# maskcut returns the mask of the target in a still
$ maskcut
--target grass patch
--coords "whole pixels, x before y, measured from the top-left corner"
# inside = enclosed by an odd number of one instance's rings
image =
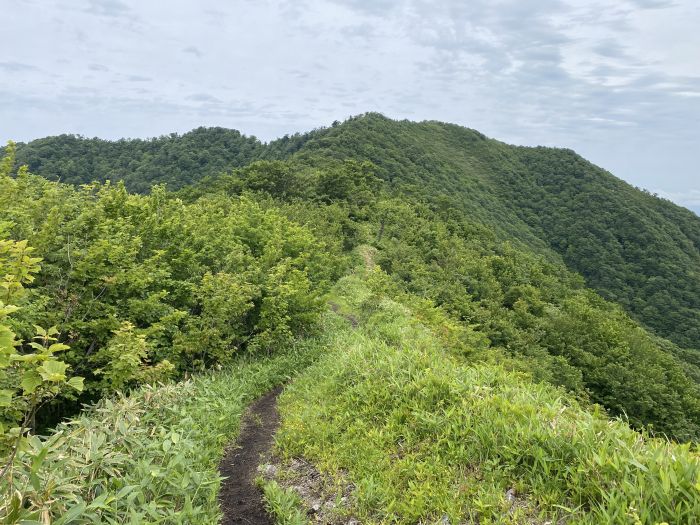
[[[220,478],[216,469],[225,445],[236,438],[242,413],[250,402],[273,387],[286,381],[317,358],[325,348],[326,336],[320,336],[296,344],[281,353],[265,358],[242,358],[230,369],[195,377],[183,382],[139,389],[131,394],[103,401],[69,422],[59,425],[55,433],[46,438],[32,437],[26,450],[20,452],[11,474],[12,490],[7,489],[9,478],[0,482],[2,493],[15,495],[0,505],[0,520],[4,523],[69,523],[73,524],[112,523],[180,523],[210,525],[220,519],[217,496]],[[325,332],[330,332],[339,322],[333,315],[326,319]]]
[[[275,480],[264,480],[260,479],[259,484],[263,490],[266,508],[270,514],[274,517],[276,525],[308,525],[309,521],[303,508],[301,498],[291,489],[282,487]]]
[[[576,400],[550,385],[533,383],[526,375],[508,371],[495,364],[471,362],[453,352],[446,352],[431,330],[425,329],[405,306],[369,293],[357,275],[341,280],[334,294],[344,309],[357,308],[354,314],[363,321],[356,331],[332,338],[331,352],[303,373],[279,398],[283,424],[278,434],[278,449],[284,457],[304,456],[326,474],[339,478],[343,472],[356,487],[351,510],[364,523],[463,523],[533,523],[558,522],[596,524],[700,523],[700,461],[696,448],[646,436],[631,429],[623,420],[609,420],[601,410],[583,408]]]

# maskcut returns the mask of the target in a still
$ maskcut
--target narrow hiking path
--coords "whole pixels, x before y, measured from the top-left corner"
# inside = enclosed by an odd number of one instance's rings
[[[256,400],[251,404],[242,418],[240,435],[235,443],[227,451],[219,465],[219,472],[225,479],[221,485],[219,493],[219,502],[223,515],[221,525],[243,524],[248,525],[275,525],[265,508],[262,492],[255,483],[262,456],[270,456],[275,434],[280,424],[280,418],[277,408],[277,399],[284,387],[279,386]],[[328,305],[331,310],[349,322],[354,330],[358,327],[359,321],[353,314],[344,312],[338,304],[329,301]],[[374,268],[374,250],[368,245],[359,250],[366,269]]]
[[[219,498],[220,506],[223,513],[222,525],[244,524],[249,525],[273,525],[273,521],[265,510],[260,489],[256,485],[257,469],[261,461],[261,456],[268,453],[273,443],[273,437],[280,423],[277,407],[277,398],[282,390],[281,385],[264,395],[251,404],[243,418],[239,437],[234,446],[230,447],[219,465],[219,473],[226,478],[220,487]]]

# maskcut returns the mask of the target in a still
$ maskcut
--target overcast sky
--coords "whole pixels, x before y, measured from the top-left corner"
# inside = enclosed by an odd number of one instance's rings
[[[365,111],[379,111],[392,118],[433,119],[462,124],[509,143],[569,147],[622,178],[700,211],[700,2],[696,0],[229,0],[171,0],[167,2],[143,0],[0,0],[0,141],[21,141],[64,132],[107,138],[155,136],[205,125],[235,128],[264,140],[325,125]]]

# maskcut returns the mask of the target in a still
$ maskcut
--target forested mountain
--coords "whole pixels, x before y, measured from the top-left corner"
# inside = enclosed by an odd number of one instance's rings
[[[264,145],[253,136],[245,136],[238,131],[218,127],[208,128],[201,127],[180,135],[176,133],[151,139],[124,139],[113,141],[70,135],[52,136],[17,145],[15,169],[26,164],[30,171],[50,179],[72,184],[85,184],[96,181],[124,181],[127,189],[139,193],[147,193],[154,184],[166,184],[170,191],[196,182],[207,176],[216,175],[237,166],[243,166],[257,159],[283,158],[298,150],[313,134],[297,134],[281,138],[271,144]],[[0,148],[1,157],[5,148]]]
[[[634,188],[566,149],[513,147],[463,127],[436,122],[394,121],[377,114],[367,114],[327,128],[263,144],[238,132],[219,128],[200,128],[189,133],[150,140],[123,140],[115,142],[69,136],[52,137],[18,145],[17,165],[27,164],[32,172],[71,183],[122,179],[130,191],[147,192],[153,183],[167,183],[169,189],[177,189],[261,159],[289,159],[292,165],[315,170],[337,160],[350,159],[372,162],[376,174],[396,197],[408,196],[426,204],[442,215],[460,216],[494,230],[499,238],[524,245],[555,261],[563,260],[569,268],[583,275],[587,284],[606,298],[616,302],[646,326],[684,348],[700,349],[700,218],[688,210]],[[304,181],[298,189],[281,179],[286,196],[303,193]]]
[[[607,298],[617,302],[644,324],[683,347],[700,349],[700,217],[683,208],[630,186],[572,152],[564,149],[514,147],[485,137],[478,132],[453,125],[434,122],[398,122],[373,114],[351,120],[308,142],[295,157],[314,165],[318,158],[350,158],[373,161],[380,177],[391,182],[398,194],[410,194],[438,208],[448,206],[456,213],[494,228],[504,238],[522,242],[539,251],[543,242],[562,258],[567,265],[584,276],[587,284]]]
[[[350,482],[357,488],[346,504],[367,521],[407,523],[470,519],[493,523],[512,510],[515,523],[568,520],[577,523],[686,523],[700,511],[700,465],[694,443],[700,441],[699,267],[700,218],[626,184],[567,150],[509,146],[462,127],[434,122],[398,122],[371,113],[322,129],[264,144],[229,130],[209,129],[147,141],[104,141],[66,136],[6,148],[0,167],[0,468],[0,517],[11,523],[68,516],[77,523],[114,522],[212,523],[218,518],[216,462],[252,396],[290,380],[279,447],[313,461],[339,484]],[[46,438],[37,437],[67,416],[77,416]],[[83,403],[99,403],[77,417]],[[504,494],[518,494],[517,508]]]
[[[142,193],[148,192],[153,184],[166,183],[171,190],[194,182],[206,175],[212,175],[236,166],[242,166],[257,158],[265,149],[257,139],[241,135],[238,131],[219,128],[199,128],[182,135],[174,134],[148,140],[137,139],[113,141],[69,135],[63,135],[35,140],[28,144],[18,144],[17,166],[27,165],[33,173],[41,174],[50,179],[72,184],[85,184],[95,181],[124,181],[129,190]]]

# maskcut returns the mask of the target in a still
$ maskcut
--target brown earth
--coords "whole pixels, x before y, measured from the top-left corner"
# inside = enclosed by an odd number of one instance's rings
[[[276,400],[283,387],[279,387],[264,395],[253,403],[243,417],[240,435],[235,445],[229,449],[219,465],[219,473],[226,478],[222,483],[219,495],[219,502],[223,514],[222,525],[273,525],[273,521],[266,511],[263,503],[261,490],[254,483],[258,474],[257,470],[262,461],[261,457],[268,455],[273,443],[273,437],[280,423]]]

